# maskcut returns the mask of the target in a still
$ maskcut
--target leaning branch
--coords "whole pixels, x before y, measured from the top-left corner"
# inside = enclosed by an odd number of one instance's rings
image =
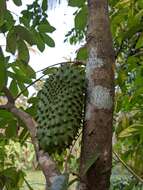
[[[57,169],[56,164],[51,158],[48,154],[39,149],[38,141],[36,135],[37,128],[37,124],[35,121],[29,114],[22,110],[16,107],[12,100],[12,103],[11,100],[12,96],[8,96],[10,95],[10,93],[8,89],[4,89],[3,91],[7,97],[8,101],[8,103],[4,105],[0,105],[0,109],[5,109],[10,112],[12,113],[18,118],[23,121],[23,122],[27,128],[30,134],[32,142],[34,146],[37,159],[41,168],[46,179],[46,183],[47,187],[50,187],[52,184],[55,176],[59,176],[60,174],[58,170]]]
[[[139,176],[126,164],[114,150],[113,153],[120,162],[120,164],[121,162],[123,166],[133,175],[136,179],[142,183],[143,183],[143,179]]]

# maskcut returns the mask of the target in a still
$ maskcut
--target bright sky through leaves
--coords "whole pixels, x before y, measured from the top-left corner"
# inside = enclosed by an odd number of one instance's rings
[[[77,47],[69,45],[69,43],[64,43],[64,37],[67,32],[73,27],[74,21],[72,13],[73,14],[75,10],[76,9],[69,7],[67,7],[67,2],[63,2],[62,4],[51,10],[49,10],[48,17],[49,22],[56,28],[56,31],[52,34],[51,35],[55,41],[56,46],[54,48],[46,47],[44,52],[40,52],[34,47],[32,47],[30,54],[30,64],[36,71],[46,67],[49,65],[57,63],[65,60],[68,59],[74,58],[74,54],[77,48]],[[8,5],[9,10],[13,11],[12,12],[16,19],[16,15],[20,15],[21,7],[18,7],[14,5],[12,1],[10,1]],[[30,4],[33,0],[25,0],[26,1],[23,1],[22,9],[26,8],[26,4]],[[0,40],[0,44],[5,44],[5,43],[1,36]]]

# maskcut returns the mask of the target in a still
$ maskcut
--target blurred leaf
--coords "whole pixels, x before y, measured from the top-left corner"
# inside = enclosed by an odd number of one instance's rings
[[[53,39],[48,35],[44,34],[42,34],[43,40],[49,47],[55,47],[55,43]]]
[[[5,58],[2,53],[0,48],[0,92],[5,84],[6,85],[7,80],[6,67],[6,63]]]
[[[55,31],[55,28],[53,26],[52,27],[48,21],[44,21],[44,23],[41,23],[38,27],[39,32],[44,33],[51,33]]]
[[[81,7],[85,4],[85,0],[69,0],[68,5],[74,7]]]
[[[30,62],[29,61],[30,56],[29,58],[30,55],[29,54],[29,51],[27,47],[27,46],[23,40],[19,40],[17,43],[18,47],[18,59],[25,62],[26,63]]]
[[[4,22],[4,15],[6,11],[6,1],[4,0],[0,0],[0,26],[2,26]]]
[[[36,74],[32,67],[30,65],[21,63],[20,61],[16,61],[16,64],[24,74],[30,78],[36,78]]]
[[[14,0],[12,1],[16,4],[14,5],[21,6],[22,5],[22,1],[20,0]]]
[[[38,101],[38,97],[32,97],[28,99],[28,103],[31,104],[36,104]]]
[[[84,30],[85,26],[86,28],[87,22],[87,6],[84,6],[78,13],[75,18],[75,30],[79,29],[80,30]]]
[[[13,96],[16,97],[19,92],[17,82],[16,80],[12,80],[10,84],[10,85],[9,89]]]
[[[58,70],[58,68],[54,67],[50,68],[48,68],[43,71],[43,74],[47,74],[47,75],[56,73]]]
[[[28,97],[29,93],[28,89],[26,89],[26,87],[23,83],[18,81],[18,85],[21,91],[22,92],[24,92],[22,94],[27,97]]]
[[[14,120],[10,120],[7,127],[6,126],[5,134],[7,138],[12,138],[17,136],[17,121],[13,119]]]
[[[25,142],[29,135],[29,133],[26,127],[24,128],[23,129],[21,132],[19,136],[19,139],[22,146],[24,142]]]
[[[16,48],[17,43],[16,42],[17,40],[16,35],[13,31],[9,31],[6,39],[7,41],[6,46],[6,50],[11,53],[14,54],[15,54]]]
[[[48,7],[48,0],[43,0],[42,3],[42,7],[43,11],[46,11]]]
[[[0,119],[3,118],[6,120],[13,118],[13,114],[5,110],[0,110]]]
[[[78,52],[77,54],[77,58],[76,56],[77,60],[85,60],[86,61],[88,57],[88,55],[87,48],[85,47],[81,47]]]
[[[35,31],[33,33],[36,44],[38,48],[41,52],[43,52],[45,48],[45,44],[40,34],[41,33],[39,33]]]
[[[137,42],[136,47],[136,48],[140,48],[143,47],[143,34],[142,34]]]
[[[20,37],[20,40],[24,40],[31,45],[34,45],[35,43],[33,36],[33,35],[29,30],[24,27],[20,25],[16,25],[18,26],[15,26],[15,30],[16,34]]]
[[[133,135],[133,136],[137,134],[138,133],[138,129],[131,126],[130,126],[126,128],[120,132],[118,136],[119,138],[123,138],[128,137]]]

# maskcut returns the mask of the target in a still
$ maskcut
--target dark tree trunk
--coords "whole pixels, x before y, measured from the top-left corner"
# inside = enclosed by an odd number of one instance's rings
[[[108,4],[107,0],[88,0],[88,7],[89,15],[87,37],[87,45],[89,53],[89,57],[86,68],[87,92],[86,106],[85,115],[85,123],[83,131],[83,135],[81,152],[80,167],[80,173],[81,181],[79,189],[82,190],[105,190],[109,189],[110,183],[110,179],[112,163],[112,126],[113,116],[114,94],[114,53],[112,45],[112,39],[110,29],[108,11]],[[99,155],[98,158],[85,174],[84,172],[87,163],[95,155]]]

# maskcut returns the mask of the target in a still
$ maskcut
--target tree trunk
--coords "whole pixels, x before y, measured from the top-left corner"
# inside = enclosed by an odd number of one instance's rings
[[[87,37],[87,45],[89,53],[89,56],[86,68],[87,91],[86,96],[85,121],[83,132],[82,147],[81,147],[80,170],[80,175],[81,181],[79,187],[80,190],[105,190],[109,189],[110,183],[110,179],[112,163],[112,125],[113,115],[114,93],[114,53],[112,45],[112,39],[110,29],[108,11],[108,4],[107,0],[88,0],[88,7],[89,15]],[[92,164],[88,169],[85,173],[85,168],[88,166],[89,162],[93,161],[95,156],[99,156]]]

